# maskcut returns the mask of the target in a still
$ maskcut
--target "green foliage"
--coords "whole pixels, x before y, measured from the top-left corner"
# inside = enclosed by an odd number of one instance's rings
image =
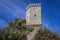
[[[21,19],[17,18],[12,22],[9,22],[7,27],[6,27],[2,30],[0,30],[0,40],[27,40],[27,35],[26,31],[27,31],[25,23],[26,23],[25,19]]]
[[[37,34],[35,35],[34,40],[60,40],[60,36],[58,35],[57,34],[57,33],[52,32],[46,28],[45,27],[43,31],[43,28],[42,31],[39,29]]]
[[[30,32],[31,32],[35,29],[31,26],[30,26],[26,28],[28,29],[27,30]]]
[[[7,27],[3,28],[5,29],[0,30],[0,40],[27,40],[27,33],[33,31],[34,29],[34,28],[30,26],[28,28],[26,25],[26,21],[27,20],[23,19],[16,18],[13,22],[9,22]],[[60,36],[53,32],[52,32],[46,28],[45,27],[43,31],[40,27],[40,30],[37,31],[39,32],[35,35],[34,40],[60,40]]]

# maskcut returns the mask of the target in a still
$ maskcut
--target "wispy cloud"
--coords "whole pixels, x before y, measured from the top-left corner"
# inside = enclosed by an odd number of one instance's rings
[[[11,0],[0,0],[0,27],[6,26],[7,22],[5,21],[10,20],[11,20],[15,18],[24,18],[25,16],[25,8],[24,10],[25,5],[20,4],[24,2],[24,4],[25,2],[21,0],[20,0],[21,3],[17,5],[15,5],[19,2],[16,1],[20,1],[19,0],[13,0],[15,1]],[[17,2],[16,4],[13,2]]]
[[[7,22],[1,19],[0,20],[0,28],[7,26]]]
[[[49,19],[47,18],[43,18],[43,27],[46,27],[52,31],[59,33],[60,33],[59,29],[60,31],[60,27],[58,21],[55,19],[52,20],[54,21],[49,21]]]
[[[26,11],[22,8],[23,7],[17,6],[11,1],[13,0],[0,0],[0,5],[1,5],[7,9],[10,13],[12,15],[16,17],[19,17],[23,14],[21,13],[25,13],[22,11]],[[3,11],[3,10],[2,9],[2,11]]]

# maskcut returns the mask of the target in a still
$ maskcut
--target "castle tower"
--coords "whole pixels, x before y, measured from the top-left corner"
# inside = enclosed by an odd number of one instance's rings
[[[34,37],[37,32],[37,30],[41,28],[42,26],[42,22],[41,9],[41,4],[29,4],[26,9],[26,24],[29,28],[29,26],[33,26],[34,27],[34,31],[33,31],[29,33],[28,32],[27,39],[28,40],[33,40]]]
[[[41,26],[42,25],[42,21],[41,12],[41,4],[29,4],[26,9],[26,25],[29,26]]]

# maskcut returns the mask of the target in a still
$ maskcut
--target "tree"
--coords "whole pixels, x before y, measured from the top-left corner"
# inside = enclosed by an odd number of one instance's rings
[[[44,31],[40,31],[41,29],[39,29],[37,34],[35,35],[34,40],[60,40],[60,36],[56,33],[55,32],[51,32],[49,29],[45,28],[43,29],[45,30],[42,29]]]
[[[8,25],[9,26],[7,26],[2,30],[0,30],[0,40],[27,40],[27,31],[31,31],[32,30],[32,26],[31,28],[28,28],[26,25],[26,21],[27,20],[23,19],[16,18],[13,22],[9,22]],[[30,30],[27,30],[28,29]]]
[[[13,22],[9,22],[8,24],[9,25],[4,28],[5,29],[0,29],[0,40],[27,40],[27,33],[30,32],[31,32],[35,29],[33,27],[29,26],[30,27],[26,26],[26,21],[27,20],[23,19],[16,18]],[[56,33],[55,32],[51,32],[49,29],[45,28],[43,29],[41,28],[37,31],[39,32],[35,35],[34,40],[60,40],[60,36]]]

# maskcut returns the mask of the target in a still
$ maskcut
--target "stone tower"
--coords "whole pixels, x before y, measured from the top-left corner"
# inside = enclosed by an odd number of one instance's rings
[[[26,25],[29,26],[33,26],[34,27],[34,31],[30,32],[27,36],[27,40],[32,40],[34,36],[37,32],[37,31],[41,26],[42,28],[42,23],[41,10],[41,4],[29,4],[26,9]]]

